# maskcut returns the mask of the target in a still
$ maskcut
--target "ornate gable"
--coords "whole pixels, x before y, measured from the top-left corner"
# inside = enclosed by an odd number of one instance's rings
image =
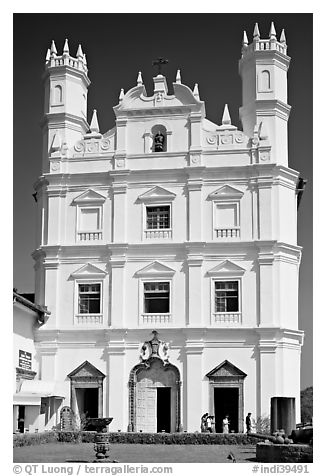
[[[103,278],[105,277],[107,273],[99,268],[89,263],[88,262],[69,276],[75,279],[78,278]]]
[[[163,201],[165,202],[174,200],[176,196],[177,195],[161,187],[157,186],[155,186],[155,187],[144,193],[138,197],[138,200],[143,201]]]
[[[208,373],[207,372],[206,376],[211,379],[225,378],[244,378],[248,375],[242,371],[234,365],[232,364],[227,360],[223,362]]]
[[[85,378],[96,378],[96,379],[105,377],[105,374],[104,374],[93,365],[86,360],[84,363],[83,363],[70,373],[68,375],[69,378],[77,379],[78,378],[84,379]]]
[[[73,201],[73,203],[79,203],[77,204],[84,203],[101,203],[105,201],[107,197],[97,192],[92,189],[90,189],[77,196]]]
[[[243,196],[243,192],[229,185],[224,185],[218,189],[208,195],[208,198],[217,200],[232,199],[239,199]]]
[[[208,275],[213,276],[242,276],[246,270],[238,265],[228,260],[224,261],[207,272]]]
[[[172,276],[175,274],[175,270],[157,261],[154,261],[154,262],[143,268],[135,273],[134,277],[165,277]]]

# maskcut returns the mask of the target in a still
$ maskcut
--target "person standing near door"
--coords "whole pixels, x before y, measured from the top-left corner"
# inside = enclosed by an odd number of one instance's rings
[[[223,426],[223,433],[229,433],[229,426],[230,422],[229,417],[230,416],[226,415],[222,422]]]
[[[252,420],[251,415],[253,414],[249,412],[247,416],[246,417],[246,426],[247,434],[251,433],[252,431]]]

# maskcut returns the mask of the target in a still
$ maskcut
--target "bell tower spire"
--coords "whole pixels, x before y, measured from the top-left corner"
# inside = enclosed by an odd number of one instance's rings
[[[87,89],[90,84],[86,62],[80,44],[75,57],[71,56],[67,38],[63,46],[62,55],[58,55],[57,48],[53,40],[46,56],[45,71],[43,78],[45,91],[44,112],[44,116],[42,125],[43,133],[43,172],[48,172],[49,168],[49,158],[52,152],[52,144],[55,136],[66,149],[73,146],[87,132],[89,128],[86,117],[87,113]],[[57,155],[60,155],[60,151],[56,151]]]
[[[273,162],[288,166],[288,137],[287,124],[291,108],[287,103],[287,73],[291,59],[287,54],[284,29],[278,41],[273,21],[269,31],[269,39],[262,39],[257,22],[254,28],[252,44],[248,44],[247,36],[242,43],[242,57],[239,62],[239,70],[242,81],[242,106],[240,110],[240,116],[243,126],[244,133],[253,138],[255,127],[259,127],[262,121],[268,134],[271,146],[271,158]]]

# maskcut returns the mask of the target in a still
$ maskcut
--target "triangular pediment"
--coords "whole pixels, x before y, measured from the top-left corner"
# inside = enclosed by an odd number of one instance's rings
[[[246,270],[240,266],[228,260],[224,261],[207,272],[208,275],[222,275],[239,276],[243,275]]]
[[[80,378],[104,378],[106,374],[104,374],[93,365],[86,360],[86,361],[70,373],[68,375],[69,378],[75,378],[73,379]]]
[[[107,273],[101,269],[89,263],[87,263],[73,273],[71,275],[72,278],[89,278],[87,277],[94,278],[101,278],[105,277]]]
[[[247,376],[247,374],[242,371],[234,365],[232,364],[227,360],[223,362],[208,373],[206,376],[213,379],[221,377],[232,377],[243,378]]]
[[[139,196],[138,199],[142,201],[173,201],[176,196],[177,195],[161,187],[157,186],[155,186],[155,187]]]
[[[175,274],[175,270],[157,261],[156,261],[143,268],[135,273],[135,277],[157,277],[172,276]]]
[[[98,192],[92,189],[90,189],[77,196],[73,201],[73,203],[101,203],[105,201],[107,197]]]
[[[239,199],[243,196],[243,192],[229,185],[224,185],[208,195],[208,198],[220,200],[227,199]]]

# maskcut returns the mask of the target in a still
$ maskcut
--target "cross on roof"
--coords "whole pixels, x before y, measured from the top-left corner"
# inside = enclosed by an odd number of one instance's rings
[[[168,63],[168,59],[164,59],[161,57],[160,57],[156,60],[152,61],[152,66],[157,66],[158,68],[158,74],[161,74],[162,70],[162,65],[164,65]]]

